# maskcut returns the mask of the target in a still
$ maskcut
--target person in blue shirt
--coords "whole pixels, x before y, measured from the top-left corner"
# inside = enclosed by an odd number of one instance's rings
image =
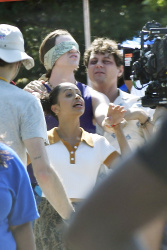
[[[29,178],[26,170],[23,164],[17,154],[9,147],[3,143],[0,142],[0,229],[0,249],[7,250],[17,250],[15,249],[24,250],[36,250],[31,221],[36,220],[39,216]]]

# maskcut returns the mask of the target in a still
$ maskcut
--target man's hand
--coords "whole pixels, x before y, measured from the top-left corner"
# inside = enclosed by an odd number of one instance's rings
[[[33,81],[32,81],[28,84],[25,86],[24,90],[31,93],[37,97],[39,98],[45,93],[47,93],[47,91],[44,85],[45,82],[43,80],[39,81],[35,80]]]

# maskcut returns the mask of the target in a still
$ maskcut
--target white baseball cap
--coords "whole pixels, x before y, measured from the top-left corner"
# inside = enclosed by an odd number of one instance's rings
[[[31,69],[34,65],[34,59],[26,54],[24,48],[24,41],[23,36],[21,32],[17,27],[10,25],[4,24],[0,24],[0,59],[8,63],[12,63],[20,61],[22,61],[23,64],[27,70]]]

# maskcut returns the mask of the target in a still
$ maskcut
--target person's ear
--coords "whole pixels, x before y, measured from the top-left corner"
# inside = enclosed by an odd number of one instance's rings
[[[58,115],[60,108],[58,104],[55,104],[51,106],[51,108],[52,112],[56,114],[57,115]]]
[[[119,67],[118,77],[121,77],[123,74],[124,70],[124,66],[122,65],[120,66]]]
[[[17,72],[19,70],[22,64],[22,62],[20,61],[18,62],[16,62]]]
[[[17,62],[9,64],[13,73],[12,77],[11,75],[11,80],[10,81],[14,80],[17,76],[20,70],[21,64],[20,60],[19,62]]]

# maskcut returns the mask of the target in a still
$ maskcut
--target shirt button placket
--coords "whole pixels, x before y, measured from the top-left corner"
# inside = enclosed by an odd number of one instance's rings
[[[73,164],[75,163],[75,159],[74,156],[75,158],[74,151],[71,151],[70,154],[70,163]]]

